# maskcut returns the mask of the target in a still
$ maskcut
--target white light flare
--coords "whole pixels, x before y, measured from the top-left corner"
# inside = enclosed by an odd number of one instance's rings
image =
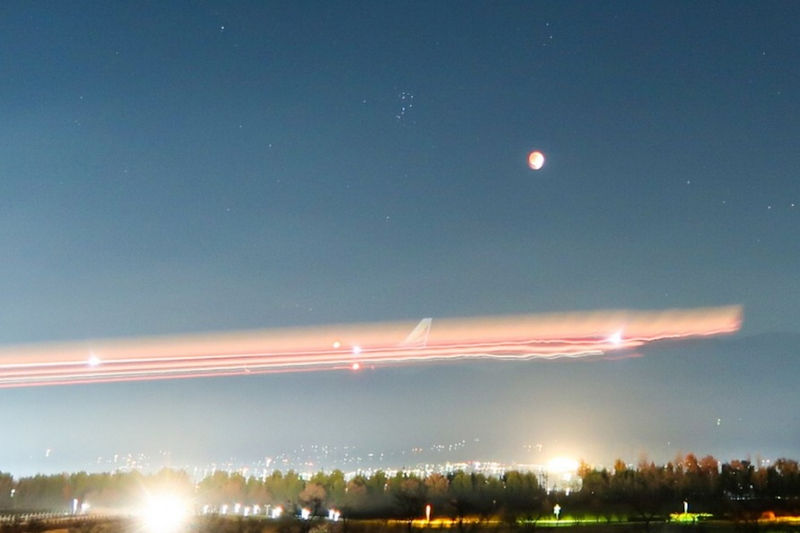
[[[551,474],[559,477],[565,481],[569,481],[577,472],[579,465],[578,461],[567,457],[555,457],[548,462],[547,467],[547,471]]]
[[[188,502],[174,494],[167,493],[149,495],[140,516],[141,522],[146,532],[153,533],[176,533],[183,530],[187,523],[190,515]]]
[[[607,338],[608,342],[613,345],[615,346],[619,346],[622,342],[623,339],[622,334],[622,330],[618,330]]]

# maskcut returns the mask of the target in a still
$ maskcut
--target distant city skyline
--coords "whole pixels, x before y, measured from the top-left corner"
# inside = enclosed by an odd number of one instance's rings
[[[617,457],[607,462],[588,462],[582,457],[555,456],[547,452],[544,443],[525,444],[518,446],[516,452],[507,452],[496,457],[480,445],[481,439],[474,437],[453,443],[434,443],[428,446],[417,446],[405,449],[385,450],[358,447],[354,445],[332,446],[323,443],[304,445],[292,450],[275,451],[262,457],[221,457],[204,461],[177,457],[167,450],[161,450],[153,454],[134,452],[112,453],[52,470],[53,473],[64,472],[112,473],[138,471],[151,475],[165,468],[184,471],[197,480],[210,475],[217,470],[260,478],[275,471],[296,473],[306,480],[320,472],[342,471],[348,479],[358,474],[370,475],[375,472],[415,472],[423,475],[461,471],[498,475],[511,470],[545,472],[555,469],[563,470],[565,462],[574,465],[575,472],[580,462],[585,462],[593,468],[611,470],[618,459],[634,468],[643,461],[663,465],[682,461],[688,453],[700,458],[710,455],[702,452],[678,450],[670,457],[656,459],[644,453],[634,458]],[[752,461],[756,468],[771,466],[778,459],[792,457],[768,457],[757,454],[743,457],[714,458],[721,463],[739,459]],[[40,471],[8,472],[18,478],[33,475]],[[45,459],[56,459],[51,448],[44,452]]]

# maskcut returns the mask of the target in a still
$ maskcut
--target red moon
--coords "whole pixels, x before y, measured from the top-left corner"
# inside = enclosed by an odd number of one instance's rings
[[[528,157],[528,163],[529,167],[533,170],[540,170],[544,165],[545,161],[545,157],[543,153],[539,151],[532,151]]]

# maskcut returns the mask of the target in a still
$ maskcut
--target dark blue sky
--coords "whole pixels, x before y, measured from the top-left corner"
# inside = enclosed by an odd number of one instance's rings
[[[427,3],[5,2],[0,8],[0,274],[0,342],[11,343],[396,319],[613,308],[661,308],[743,304],[746,318],[734,352],[745,363],[776,356],[755,387],[726,398],[724,384],[740,371],[716,356],[727,344],[681,346],[636,360],[508,365],[460,365],[380,370],[358,376],[306,375],[0,391],[0,419],[32,419],[21,429],[5,470],[38,468],[35,457],[50,446],[63,456],[170,447],[215,455],[255,455],[314,439],[388,447],[481,435],[569,443],[571,452],[599,460],[645,452],[670,455],[665,440],[699,453],[800,454],[800,421],[790,413],[786,376],[800,378],[795,340],[800,333],[800,179],[800,5],[795,2],[725,2],[582,2]],[[709,410],[700,427],[720,409],[754,412],[724,438],[711,439],[664,407],[671,402]],[[354,405],[361,418],[343,424],[321,421],[313,434],[291,423],[327,404],[340,421]],[[223,412],[251,408],[286,424],[256,432],[248,418],[228,420]],[[706,379],[673,380],[664,360],[685,357]],[[599,371],[605,376],[602,390],[554,401],[552,391],[586,391]],[[537,147],[549,157],[543,171],[528,170],[526,154]],[[472,390],[484,391],[468,409],[455,398]],[[66,421],[75,435],[50,442]],[[601,443],[584,453],[575,440]],[[397,422],[419,421],[400,432]]]

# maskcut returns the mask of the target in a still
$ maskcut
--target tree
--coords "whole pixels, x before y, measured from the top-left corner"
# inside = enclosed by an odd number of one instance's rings
[[[523,517],[527,519],[536,519],[541,513],[541,505],[544,498],[545,492],[540,486],[536,477],[533,473],[522,473],[515,471],[511,471],[506,473],[503,477],[504,488],[503,501],[507,512],[517,517]]]
[[[310,481],[300,493],[299,498],[300,502],[305,505],[310,509],[313,516],[320,516],[326,499],[326,492],[324,488],[321,484]]]
[[[431,504],[435,512],[439,511],[443,511],[448,499],[448,494],[449,484],[446,477],[438,473],[434,473],[427,476],[424,481],[425,485],[427,499],[427,503]]]
[[[425,502],[425,485],[419,478],[413,475],[404,475],[399,473],[390,484],[390,489],[395,507],[400,517],[408,521],[408,528],[411,529],[412,520],[422,515],[423,509]]]
[[[15,485],[13,477],[9,473],[0,472],[0,510],[10,510],[12,507],[13,501],[11,497],[11,491]]]
[[[264,505],[269,503],[272,498],[264,482],[256,477],[251,477],[247,479],[245,490],[245,502],[249,505]]]
[[[457,471],[449,480],[449,501],[460,527],[463,527],[463,518],[474,511],[476,495],[474,490],[471,476],[462,471]]]
[[[305,485],[302,479],[292,469],[284,474],[276,470],[266,479],[264,485],[271,497],[270,504],[277,505],[281,505],[288,508],[296,505],[299,499],[299,495],[303,489]]]
[[[585,505],[587,509],[597,516],[603,516],[609,524],[614,510],[610,495],[610,475],[608,471],[604,469],[600,470],[592,469],[579,469],[579,473],[582,481],[578,499],[581,504]]]
[[[321,485],[325,490],[326,494],[326,504],[330,507],[340,508],[345,502],[346,483],[344,479],[344,475],[338,468],[327,475],[321,472],[315,475],[311,478],[310,482]]]
[[[615,472],[611,478],[609,487],[610,499],[614,504],[628,507],[636,518],[644,523],[646,531],[648,530],[653,520],[665,514],[670,501],[673,497],[669,485],[665,482],[664,469],[651,464],[644,463],[640,464],[639,470],[628,469],[620,460],[615,464]]]
[[[368,506],[367,479],[362,475],[358,475],[349,481],[346,486],[345,493],[344,503],[341,510],[345,519],[351,516],[366,513]]]

